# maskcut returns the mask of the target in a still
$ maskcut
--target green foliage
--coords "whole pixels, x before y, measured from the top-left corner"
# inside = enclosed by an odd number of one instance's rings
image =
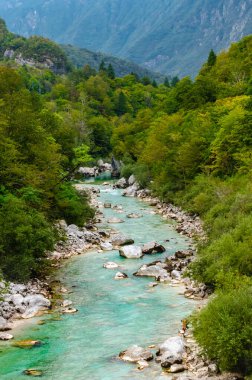
[[[0,206],[0,267],[7,279],[12,280],[26,281],[32,276],[40,274],[44,267],[43,263],[45,263],[44,259],[46,250],[52,250],[55,239],[53,231],[43,214],[30,207],[22,200],[10,195],[8,195],[1,199]]]
[[[206,354],[212,359],[217,361],[221,370],[239,371],[246,374],[251,373],[252,369],[252,348],[251,344],[252,340],[252,289],[251,284],[247,286],[241,285],[238,289],[230,290],[226,293],[221,293],[215,298],[201,311],[200,315],[196,315],[193,321],[194,329],[194,333],[198,341],[204,349]]]
[[[214,66],[216,62],[217,57],[214,51],[213,50],[212,48],[211,50],[208,57],[207,64],[210,66]]]
[[[83,226],[85,222],[86,222],[94,217],[94,210],[89,206],[88,201],[88,196],[84,193],[78,193],[71,184],[62,184],[58,189],[55,197],[56,205],[56,209],[55,211],[58,218],[62,218],[66,220],[68,224],[74,223],[79,226]]]

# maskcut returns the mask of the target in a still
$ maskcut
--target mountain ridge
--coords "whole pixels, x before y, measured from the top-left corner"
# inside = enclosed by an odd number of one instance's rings
[[[39,0],[1,0],[1,16],[5,18],[10,29],[23,35],[39,34],[53,39],[60,43],[75,45],[94,51],[99,51],[133,61],[154,71],[176,75],[195,75],[212,48],[217,52],[227,48],[233,42],[252,32],[252,0],[237,1],[233,0],[182,0],[178,2],[174,0],[145,0],[144,5],[141,0],[49,0],[45,1]]]

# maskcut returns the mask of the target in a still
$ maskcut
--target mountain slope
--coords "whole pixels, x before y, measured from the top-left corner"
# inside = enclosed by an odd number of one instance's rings
[[[59,42],[101,51],[134,61],[139,64],[143,64],[150,69],[173,75],[194,75],[205,60],[211,47],[217,51],[227,48],[232,41],[236,41],[252,32],[252,0],[179,0],[145,0],[143,5],[143,1],[139,0],[8,0],[0,0],[1,8],[0,16],[5,18],[10,29],[23,35],[38,34],[49,37]]]

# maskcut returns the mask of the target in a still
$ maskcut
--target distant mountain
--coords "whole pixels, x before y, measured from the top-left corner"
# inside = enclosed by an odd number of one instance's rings
[[[104,61],[106,68],[110,63],[113,66],[116,76],[121,77],[133,72],[141,78],[146,76],[153,80],[156,80],[157,83],[162,83],[165,79],[165,75],[152,71],[144,67],[138,65],[132,62],[122,59],[106,54],[97,52],[93,52],[87,49],[75,47],[71,45],[60,45],[66,54],[69,59],[76,67],[80,67],[88,65],[97,70],[99,67],[102,61]]]
[[[0,0],[0,16],[6,19],[8,27],[13,31],[26,36],[37,34],[51,38],[61,43],[74,45],[96,51],[100,51],[133,61],[152,70],[175,75],[194,75],[206,59],[211,48],[217,52],[228,47],[230,43],[252,33],[252,0],[89,0]]]

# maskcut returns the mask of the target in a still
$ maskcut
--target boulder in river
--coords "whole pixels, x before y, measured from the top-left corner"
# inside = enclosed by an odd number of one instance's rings
[[[127,215],[127,218],[135,219],[143,217],[141,216],[143,215],[136,213],[131,213]]]
[[[13,339],[13,335],[3,332],[1,333],[0,334],[0,340],[5,341]]]
[[[28,369],[26,370],[22,373],[28,376],[37,377],[41,377],[43,373],[41,370],[33,369]]]
[[[119,358],[123,360],[124,361],[129,362],[136,363],[143,360],[145,361],[149,361],[153,359],[153,355],[152,352],[136,345],[130,346],[127,350],[123,351],[119,354]]]
[[[107,202],[104,203],[104,208],[111,208],[111,203]]]
[[[11,329],[11,328],[8,323],[6,319],[0,316],[0,331],[7,331]]]
[[[184,339],[180,336],[176,336],[174,337],[168,338],[164,343],[159,346],[159,349],[157,353],[157,357],[156,361],[161,363],[161,366],[165,368],[169,368],[171,365],[176,364],[181,364],[183,359],[183,355],[185,352],[185,344]]]
[[[117,181],[114,186],[114,187],[122,189],[125,189],[128,185],[128,184],[127,180],[123,177]]]
[[[124,223],[124,220],[121,219],[116,217],[113,217],[109,219],[108,222],[109,223],[111,224]]]
[[[126,273],[118,272],[117,272],[114,278],[115,280],[119,280],[123,279],[128,278],[128,275]]]
[[[108,262],[104,264],[103,263],[103,267],[107,269],[115,269],[119,267],[118,264],[117,264],[114,262]]]
[[[143,253],[146,254],[150,254],[161,253],[165,252],[165,248],[160,244],[154,241],[144,244],[144,245],[142,249]]]
[[[134,240],[126,236],[119,234],[121,235],[117,234],[119,235],[115,235],[112,239],[112,244],[115,246],[122,246],[134,244]]]
[[[103,251],[109,251],[113,250],[113,247],[111,243],[107,242],[101,242],[100,246]]]
[[[127,258],[128,259],[138,259],[142,257],[143,255],[143,254],[142,250],[140,246],[132,245],[126,245],[128,246],[121,247],[120,251],[119,249],[119,254],[123,257]]]
[[[159,280],[161,279],[165,280],[169,278],[167,271],[163,268],[164,264],[160,262],[155,263],[157,264],[149,265],[145,264],[140,267],[138,271],[134,273],[135,276],[139,276],[154,277]]]
[[[123,194],[122,194],[123,196],[134,197],[137,195],[137,192],[140,188],[139,184],[136,182],[131,186],[130,186],[124,190]]]
[[[36,346],[38,347],[42,345],[43,344],[42,341],[38,340],[24,340],[20,341],[17,341],[12,345],[19,348],[27,348],[36,347]]]

